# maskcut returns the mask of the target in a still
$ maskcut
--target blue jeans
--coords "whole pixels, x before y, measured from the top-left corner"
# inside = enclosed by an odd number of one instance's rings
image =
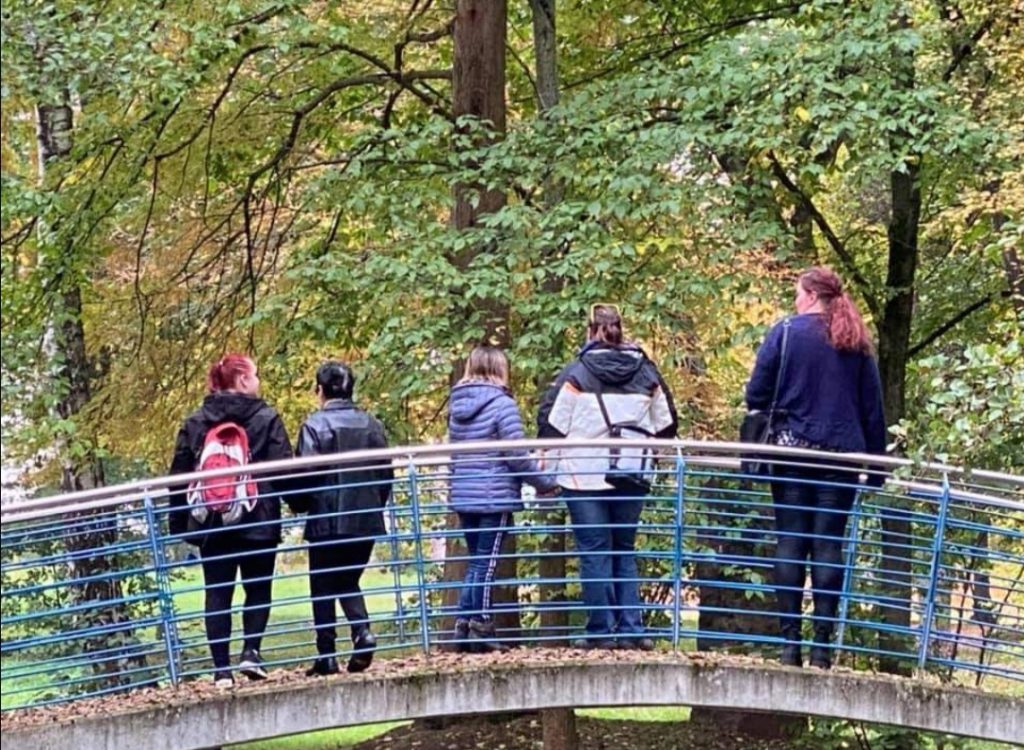
[[[459,513],[460,526],[463,530],[469,557],[465,577],[459,599],[459,608],[460,616],[480,620],[490,620],[491,590],[503,539],[508,528],[512,523],[512,513]]]
[[[637,635],[643,633],[636,557],[634,552],[637,527],[643,507],[643,498],[623,497],[620,490],[592,491],[563,490],[563,498],[567,501],[580,560],[580,573],[584,602],[588,610],[587,636],[609,636],[615,632],[621,635]]]

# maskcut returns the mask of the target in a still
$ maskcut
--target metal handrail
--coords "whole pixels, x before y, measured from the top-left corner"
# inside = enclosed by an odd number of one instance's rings
[[[355,466],[376,460],[432,459],[435,464],[447,463],[452,455],[479,452],[518,450],[539,451],[573,448],[620,448],[635,445],[634,441],[621,439],[577,439],[532,439],[513,441],[484,441],[426,444],[285,459],[252,464],[247,470],[254,475],[279,474],[283,471],[305,471],[326,466]],[[736,457],[751,453],[784,459],[806,458],[816,460],[841,461],[843,469],[857,464],[872,471],[907,469],[961,476],[968,475],[989,481],[1024,488],[1024,477],[1006,473],[977,470],[937,463],[916,463],[904,458],[861,453],[840,453],[800,448],[717,441],[655,439],[644,444],[666,456],[682,451],[689,461],[708,460],[702,453],[710,453],[716,456]],[[238,471],[229,468],[142,479],[94,489],[0,504],[0,524],[99,509],[141,500],[157,491],[184,485],[195,480],[232,475]],[[1006,500],[1008,507],[1024,509],[1022,501]]]

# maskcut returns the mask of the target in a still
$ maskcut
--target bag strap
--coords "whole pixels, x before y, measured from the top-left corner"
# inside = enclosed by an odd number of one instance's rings
[[[770,433],[772,425],[772,421],[775,415],[778,396],[785,369],[787,358],[788,341],[791,318],[788,317],[783,320],[783,328],[779,368],[777,372],[776,377],[772,400],[769,408],[768,417],[768,428]]]
[[[602,393],[601,381],[598,379],[596,388],[594,392],[602,415],[604,421],[608,429],[610,435],[612,428],[612,423],[603,398]]]

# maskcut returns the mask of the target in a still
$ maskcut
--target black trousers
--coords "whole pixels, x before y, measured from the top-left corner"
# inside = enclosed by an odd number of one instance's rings
[[[237,577],[240,571],[245,595],[243,614],[244,648],[259,650],[270,612],[272,583],[276,554],[276,542],[257,542],[233,539],[227,533],[210,536],[200,552],[205,584],[205,620],[206,632],[215,669],[227,669],[230,664],[230,641],[232,625],[231,610]]]
[[[851,481],[851,473],[822,470],[802,470],[781,468],[771,483],[777,538],[774,573],[781,627],[784,636],[790,640],[799,640],[803,594],[808,558],[810,559],[815,629],[820,641],[832,633],[844,577],[842,547],[848,518],[855,496],[855,487],[835,484]]]
[[[309,555],[309,573],[313,615],[316,633],[316,644],[319,655],[330,655],[335,653],[336,629],[336,601],[340,603],[350,627],[353,641],[364,631],[370,628],[366,604],[359,585],[360,578],[372,554],[374,540],[360,537],[339,537],[332,539],[310,542]]]

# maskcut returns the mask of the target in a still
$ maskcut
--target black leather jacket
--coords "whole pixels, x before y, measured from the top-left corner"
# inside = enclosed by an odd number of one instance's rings
[[[292,480],[292,490],[284,498],[294,512],[308,514],[305,530],[305,540],[311,541],[348,536],[365,537],[384,534],[386,530],[383,518],[383,509],[390,498],[394,474],[390,461],[380,461],[369,464],[326,466],[320,467]],[[307,419],[300,431],[296,453],[301,456],[320,455],[387,447],[385,431],[380,421],[345,399],[333,399]]]

